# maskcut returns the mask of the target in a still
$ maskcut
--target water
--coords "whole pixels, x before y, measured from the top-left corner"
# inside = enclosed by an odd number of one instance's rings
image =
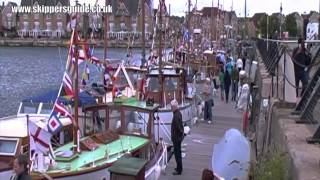
[[[17,113],[20,101],[27,97],[34,96],[52,89],[58,89],[61,84],[67,56],[67,48],[47,47],[43,48],[39,47],[0,47],[0,117],[3,117],[16,114]],[[126,59],[127,49],[107,49],[107,57],[114,59]],[[93,65],[89,65],[91,80],[101,80],[97,68]],[[137,60],[141,59],[141,49],[133,49],[133,59]],[[103,58],[103,49],[96,49],[94,53],[95,57]],[[79,68],[80,72],[83,70],[83,64]]]

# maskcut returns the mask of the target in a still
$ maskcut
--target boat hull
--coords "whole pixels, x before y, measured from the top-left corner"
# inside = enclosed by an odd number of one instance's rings
[[[159,109],[159,111],[155,114],[156,118],[159,117],[159,121],[155,120],[154,123],[154,135],[156,139],[157,140],[161,138],[168,144],[172,144],[171,141],[171,126],[173,115],[171,109],[166,108],[168,109]],[[193,119],[196,115],[196,108],[194,104],[189,104],[189,103],[182,106],[180,106],[179,109],[182,115],[183,125],[191,128],[193,124]],[[143,126],[143,118],[148,116],[147,114],[141,113],[140,119],[136,114],[135,118],[135,122],[133,126],[136,128],[145,129]]]
[[[5,180],[9,180],[13,173],[13,171],[12,170],[8,170],[6,171],[1,171],[0,174],[0,179],[3,180],[1,179]]]

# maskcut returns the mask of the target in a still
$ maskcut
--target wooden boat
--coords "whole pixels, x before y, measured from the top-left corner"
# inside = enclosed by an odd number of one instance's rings
[[[57,90],[52,90],[34,97],[29,97],[25,99],[20,103],[18,112],[16,116],[5,117],[0,119],[0,179],[9,179],[12,174],[13,161],[16,156],[20,154],[24,154],[28,153],[29,147],[27,120],[26,115],[29,115],[30,121],[37,122],[47,123],[58,92]],[[72,122],[67,118],[59,118],[63,126],[59,135],[58,134],[59,143],[62,144],[72,139]],[[79,99],[80,105],[84,105],[95,104],[95,100],[84,92],[79,94]],[[60,101],[64,101],[66,105],[72,103],[62,99]]]
[[[173,114],[171,109],[170,102],[174,99],[178,100],[179,105],[179,109],[182,114],[183,123],[186,129],[191,129],[193,122],[193,118],[196,116],[195,111],[196,106],[193,98],[184,93],[187,91],[187,85],[185,79],[185,73],[184,69],[180,68],[175,68],[171,66],[166,66],[159,71],[158,67],[151,68],[148,70],[146,87],[145,88],[145,99],[153,99],[154,103],[163,104],[158,110],[156,114],[156,120],[154,128],[159,129],[159,134],[155,134],[155,139],[162,138],[166,143],[171,144],[171,123]],[[135,126],[139,127],[142,121],[144,115],[135,115]],[[159,84],[159,78],[163,80]]]

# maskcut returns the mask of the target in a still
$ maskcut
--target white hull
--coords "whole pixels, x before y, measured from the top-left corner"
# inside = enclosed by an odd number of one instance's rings
[[[155,116],[159,116],[160,121],[155,120],[154,123],[154,131],[155,139],[158,140],[158,138],[162,138],[167,144],[172,144],[171,141],[171,126],[173,115],[172,111],[171,110],[167,108],[168,109],[159,109],[159,112],[155,114]],[[186,104],[186,105],[179,108],[181,112],[182,116],[183,124],[184,125],[191,127],[192,126],[194,117],[196,117],[196,107],[192,104]],[[149,116],[146,114],[140,113],[142,114],[140,114],[142,118],[139,118],[136,114],[135,119],[136,124],[132,125],[136,128],[140,128],[144,131],[146,131],[146,126],[143,125],[143,119],[147,120],[145,118]],[[160,122],[160,127],[159,125]]]
[[[3,180],[10,180],[10,178],[12,175],[13,171],[11,170],[7,170],[9,171],[4,171],[0,172],[0,179]]]

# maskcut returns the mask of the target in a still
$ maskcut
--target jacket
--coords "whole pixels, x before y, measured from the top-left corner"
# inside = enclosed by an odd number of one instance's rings
[[[184,130],[182,120],[182,115],[181,113],[178,109],[173,112],[173,117],[171,127],[171,138],[172,142],[181,142],[183,140],[184,134]]]

